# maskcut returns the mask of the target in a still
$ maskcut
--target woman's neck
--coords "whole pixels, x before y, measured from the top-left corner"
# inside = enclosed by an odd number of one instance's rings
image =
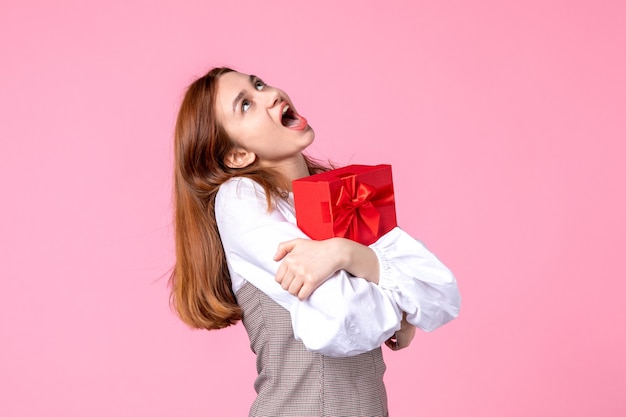
[[[302,178],[310,175],[306,161],[303,155],[301,153],[298,157],[294,157],[293,159],[281,161],[281,165],[276,165],[272,167],[281,173],[288,182],[288,191],[292,191],[291,186],[291,182],[296,179]]]

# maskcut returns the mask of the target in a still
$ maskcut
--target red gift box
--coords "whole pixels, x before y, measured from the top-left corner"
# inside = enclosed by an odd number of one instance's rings
[[[387,165],[368,166],[364,165],[351,165],[345,167],[302,178],[292,182],[297,222],[300,229],[314,240],[321,240],[333,237],[344,237],[368,245],[374,243],[378,238],[397,226],[391,167]]]

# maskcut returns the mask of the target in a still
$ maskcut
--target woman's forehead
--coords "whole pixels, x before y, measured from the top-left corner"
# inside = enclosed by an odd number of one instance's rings
[[[237,101],[238,96],[244,93],[246,89],[250,88],[253,85],[251,81],[253,76],[246,74],[233,71],[221,75],[217,81],[216,103],[219,111],[224,112],[223,114],[229,114],[233,112],[232,106],[235,101]]]
[[[241,90],[239,89],[249,86],[251,77],[250,75],[233,71],[223,74],[218,78],[217,87],[217,91],[218,95],[222,95],[225,93],[233,92],[230,90],[234,90],[237,92],[235,94]]]
[[[234,72],[223,73],[217,80],[216,103],[219,117],[223,117],[229,115],[233,112],[233,102],[237,100],[237,96],[243,92],[250,83],[249,75],[233,71]]]

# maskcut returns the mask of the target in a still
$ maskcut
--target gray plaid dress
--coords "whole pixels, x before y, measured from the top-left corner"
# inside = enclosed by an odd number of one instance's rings
[[[301,341],[295,341],[289,312],[247,281],[236,294],[237,300],[243,311],[243,323],[249,336],[252,351],[256,354],[258,376],[254,385],[257,397],[250,410],[249,417],[388,417],[386,390],[382,379],[386,368],[380,348],[353,357],[335,358],[308,351]]]

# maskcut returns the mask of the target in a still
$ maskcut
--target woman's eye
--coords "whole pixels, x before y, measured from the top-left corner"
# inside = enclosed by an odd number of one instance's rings
[[[255,88],[259,91],[260,91],[265,87],[265,83],[263,81],[259,80],[258,79],[255,83]]]
[[[249,108],[251,105],[250,101],[246,100],[243,100],[242,103],[242,107],[241,105],[242,112],[246,112]]]

